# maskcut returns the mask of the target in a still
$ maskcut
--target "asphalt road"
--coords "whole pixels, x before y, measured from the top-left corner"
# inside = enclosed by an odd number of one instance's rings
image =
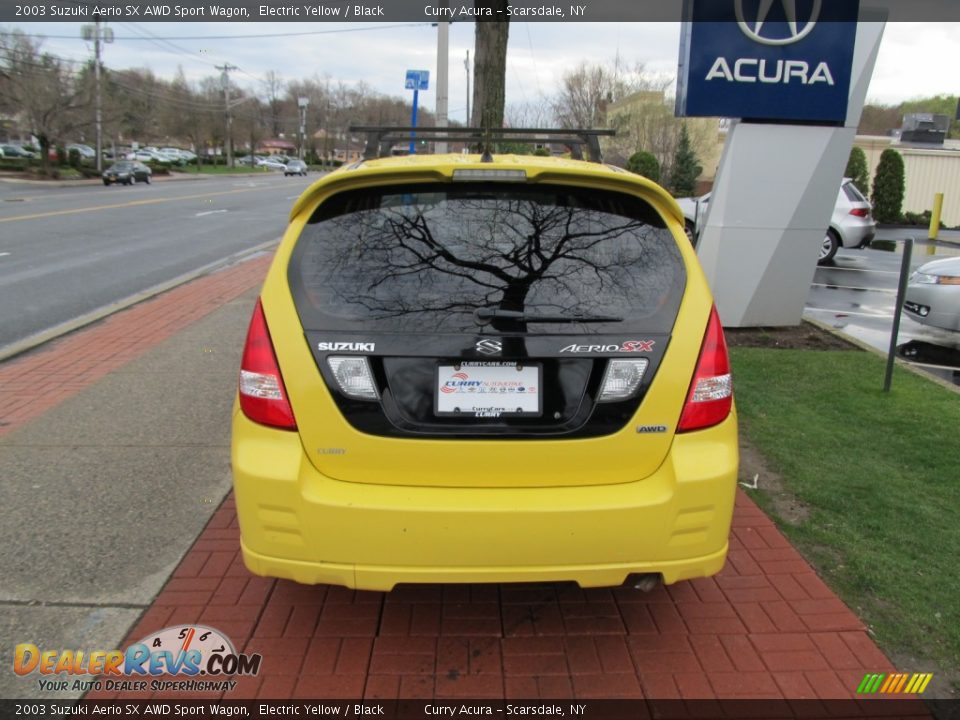
[[[289,177],[273,173],[248,177],[205,177],[201,179],[160,181],[132,186],[43,187],[36,184],[0,182],[0,354],[26,339],[210,265],[226,262],[280,237],[287,224],[287,214],[298,194],[319,176]]]
[[[889,348],[901,264],[903,257],[903,239],[909,235],[910,231],[881,229],[871,247],[863,250],[841,250],[835,257],[832,265],[818,268],[811,286],[804,313],[884,352]],[[924,326],[903,313],[897,342],[900,358],[910,361],[943,378],[960,385],[960,334]],[[960,255],[960,245],[944,242],[931,243],[925,240],[915,242],[911,260],[911,272],[922,264],[938,258]],[[954,242],[960,240],[960,232],[946,232]],[[925,229],[918,229],[917,233],[920,238],[926,237]]]

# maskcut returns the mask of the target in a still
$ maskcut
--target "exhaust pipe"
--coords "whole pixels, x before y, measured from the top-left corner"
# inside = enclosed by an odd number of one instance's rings
[[[653,591],[657,586],[661,584],[662,576],[660,573],[645,573],[641,574],[629,574],[623,584],[623,587],[632,589],[647,593]]]

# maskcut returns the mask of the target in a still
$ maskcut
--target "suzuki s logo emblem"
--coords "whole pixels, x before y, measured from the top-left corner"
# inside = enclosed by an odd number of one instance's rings
[[[502,349],[502,345],[501,341],[497,340],[484,339],[477,342],[475,346],[477,352],[487,355],[496,355],[501,353]]]
[[[769,28],[764,28],[767,18],[774,0],[759,0],[756,16],[749,18],[745,15],[744,6],[745,0],[735,0],[735,8],[736,18],[739,26],[746,36],[758,43],[766,45],[777,46],[789,45],[798,42],[807,36],[814,28],[821,9],[822,0],[813,0],[809,18],[803,23],[798,22],[796,4],[798,0],[778,0],[782,4],[787,26],[787,35],[778,37],[779,33],[774,33],[772,37]]]

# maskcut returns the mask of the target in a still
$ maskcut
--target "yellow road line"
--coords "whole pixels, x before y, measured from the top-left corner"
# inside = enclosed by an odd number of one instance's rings
[[[61,210],[0,218],[0,223],[35,219],[105,210],[166,203],[181,200],[188,200],[228,195],[240,193],[245,193],[258,190],[263,191],[263,187],[257,187],[210,193],[168,198],[159,198],[131,201],[123,203],[65,210]]]

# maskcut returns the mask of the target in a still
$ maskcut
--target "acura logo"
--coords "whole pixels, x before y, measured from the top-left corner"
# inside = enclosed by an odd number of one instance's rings
[[[761,44],[775,46],[789,45],[798,42],[810,34],[814,27],[820,12],[822,0],[814,0],[809,18],[803,23],[798,23],[796,4],[798,0],[779,0],[783,7],[784,14],[786,18],[788,35],[769,37],[765,24],[770,10],[774,0],[760,0],[755,17],[748,19],[744,11],[744,0],[735,0],[735,11],[738,25],[746,36]]]
[[[500,354],[502,350],[502,342],[498,340],[482,339],[476,343],[475,347],[478,352],[487,355],[493,355]]]

